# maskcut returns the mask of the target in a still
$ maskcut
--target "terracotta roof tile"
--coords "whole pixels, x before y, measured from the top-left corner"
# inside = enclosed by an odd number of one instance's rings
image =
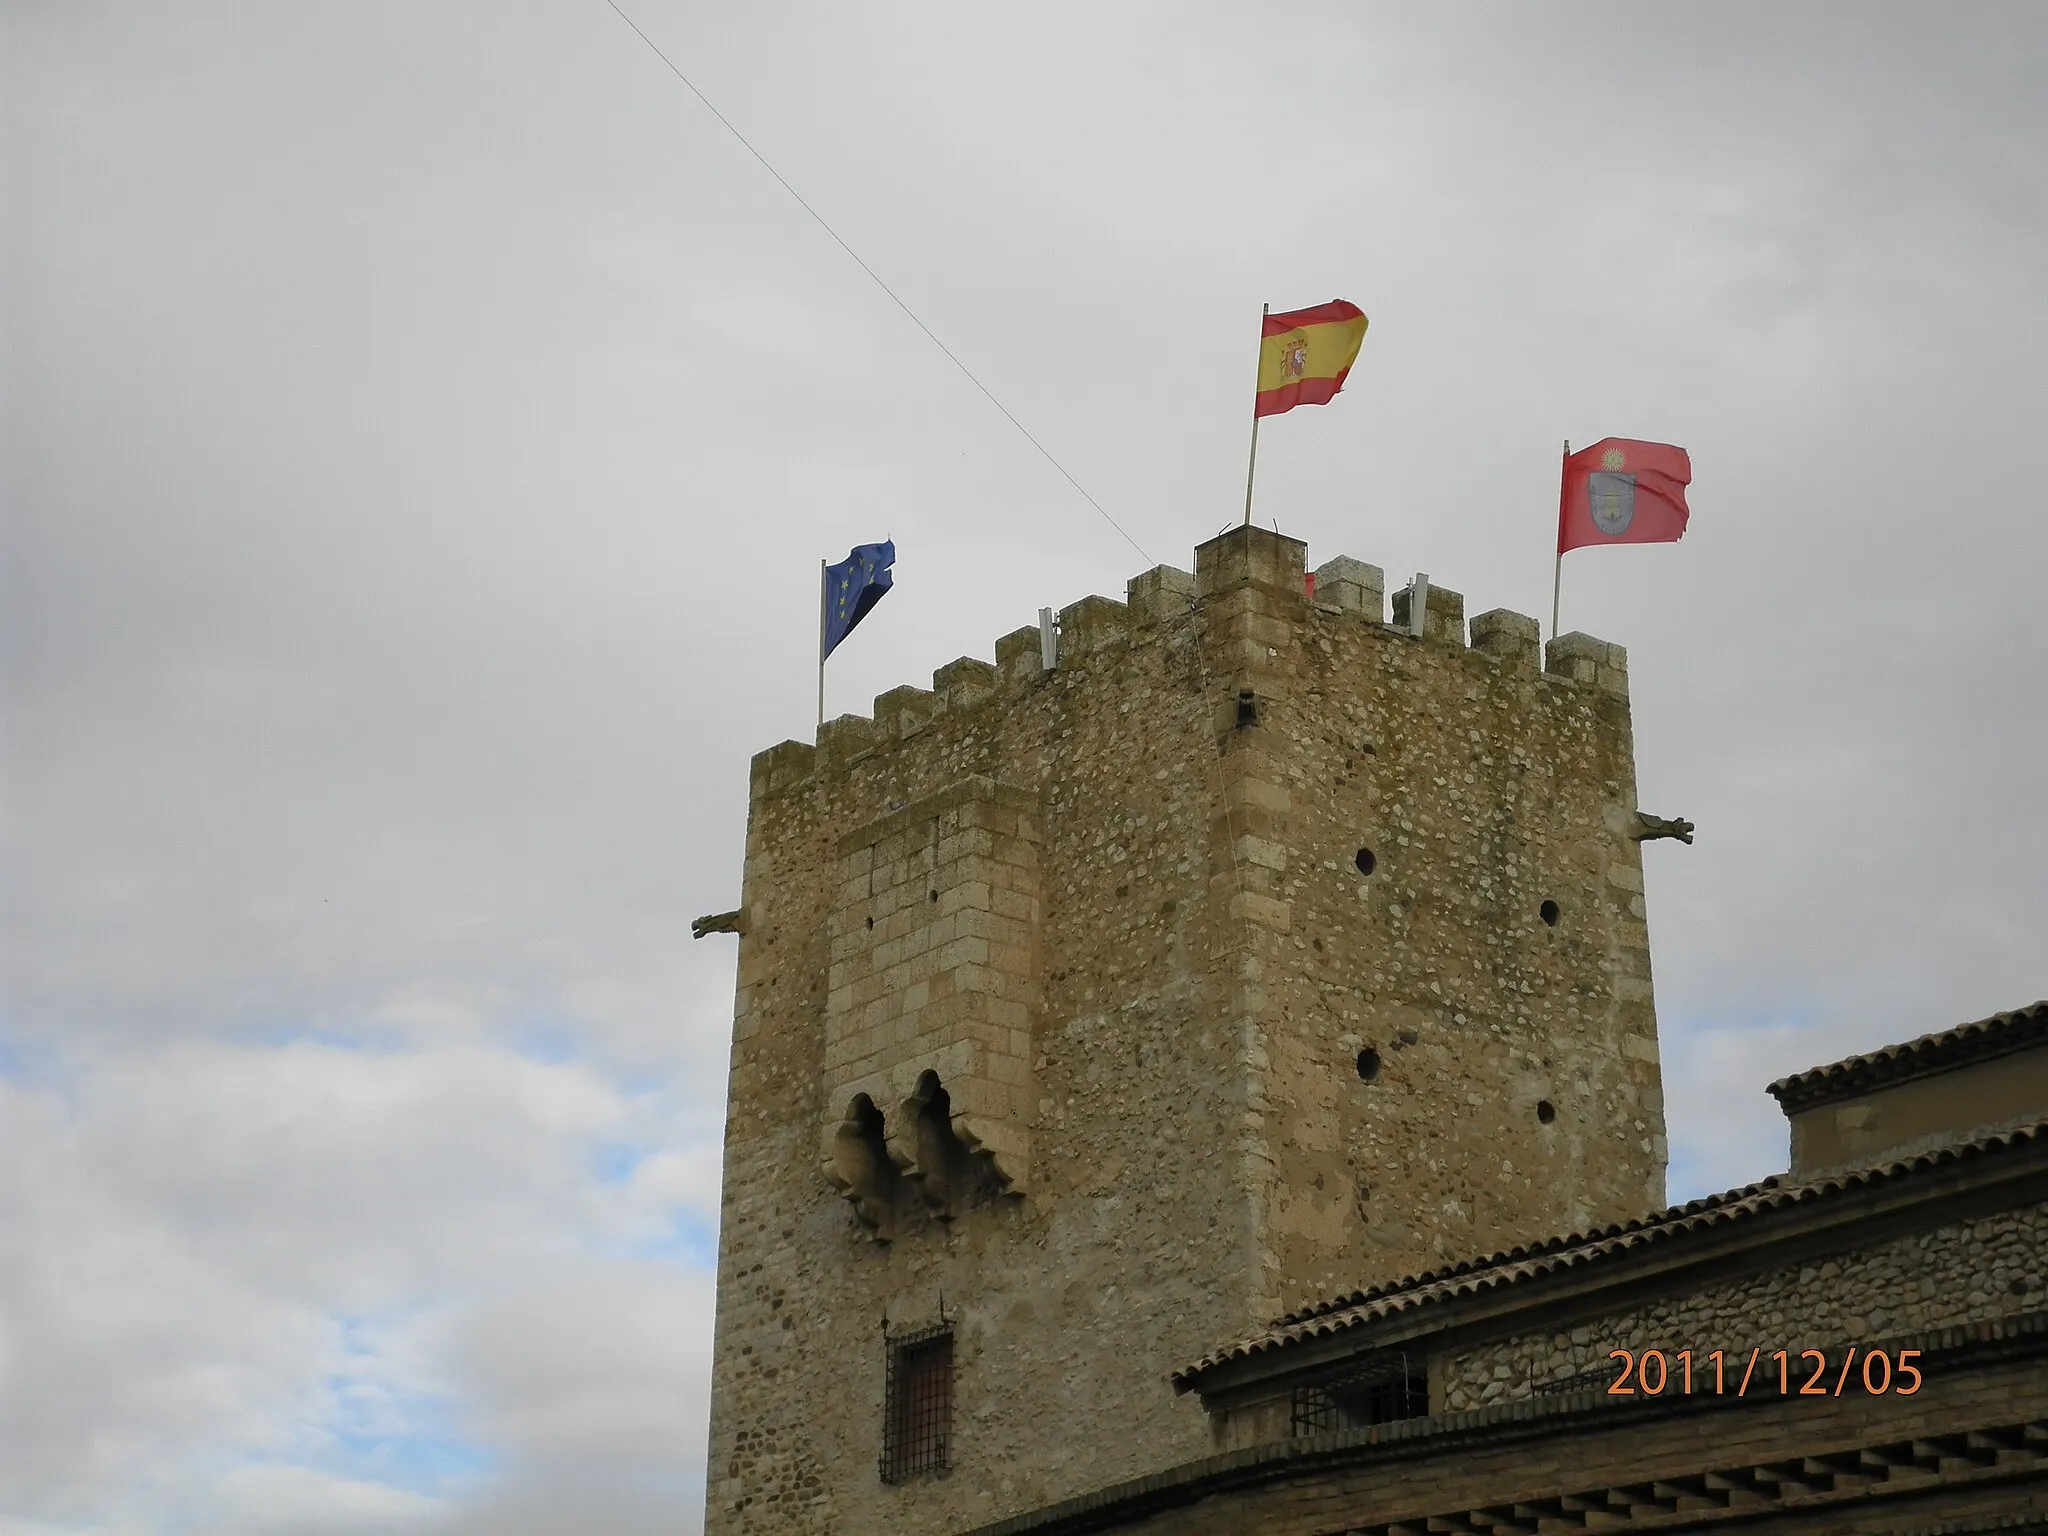
[[[2048,1140],[2048,1120],[1872,1168],[1844,1172],[1801,1184],[1787,1184],[1779,1177],[1690,1201],[1650,1216],[1586,1233],[1571,1233],[1330,1299],[1279,1319],[1269,1330],[1175,1372],[1171,1379],[1177,1391],[1189,1390],[1201,1374],[1224,1363],[1328,1336],[1388,1316],[1603,1259],[1639,1246],[1676,1238],[1775,1209],[1814,1200],[2004,1148]]]
[[[1860,1092],[1884,1083],[1971,1060],[1998,1055],[2048,1037],[2048,999],[2027,1006],[1818,1067],[1777,1080],[1766,1089],[1789,1111]]]

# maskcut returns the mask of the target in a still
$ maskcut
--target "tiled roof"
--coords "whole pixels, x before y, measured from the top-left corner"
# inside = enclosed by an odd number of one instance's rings
[[[1999,1054],[2048,1038],[2048,1000],[2023,1007],[1789,1076],[1770,1084],[1768,1090],[1787,1111],[1858,1093],[1892,1081]]]
[[[1175,1372],[1171,1379],[1177,1391],[1190,1390],[1202,1374],[1219,1365],[1348,1330],[1388,1316],[1616,1256],[1631,1249],[1684,1236],[1775,1209],[1818,1200],[1846,1191],[2027,1143],[2048,1144],[2048,1120],[1869,1169],[1850,1171],[1801,1184],[1786,1184],[1780,1177],[1684,1203],[1650,1216],[1589,1233],[1572,1233],[1334,1298],[1282,1318],[1266,1331]]]

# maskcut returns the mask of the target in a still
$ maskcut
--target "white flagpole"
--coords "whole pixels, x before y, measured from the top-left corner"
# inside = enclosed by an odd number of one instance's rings
[[[828,562],[821,559],[820,587],[819,660],[818,665],[817,722],[820,734],[824,718],[824,689],[826,622],[828,609],[827,590]]]
[[[1563,478],[1564,468],[1561,462],[1561,488],[1559,538],[1560,546],[1555,555],[1553,594],[1553,619],[1551,637],[1554,643],[1559,634],[1559,599],[1561,587],[1563,496]],[[1568,461],[1571,452],[1568,439],[1563,444],[1563,459]]]
[[[1251,434],[1244,519],[1244,525],[1250,527],[1253,495],[1259,423],[1256,401],[1258,372],[1255,365],[1255,405],[1253,426]],[[1270,312],[1270,304],[1265,302],[1262,306],[1262,323],[1260,331],[1260,360],[1263,356],[1263,322]]]

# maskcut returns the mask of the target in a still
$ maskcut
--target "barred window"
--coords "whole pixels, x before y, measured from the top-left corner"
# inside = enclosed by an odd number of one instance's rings
[[[1418,1362],[1411,1362],[1403,1352],[1393,1351],[1351,1368],[1335,1371],[1293,1388],[1290,1431],[1297,1436],[1360,1428],[1428,1414],[1427,1379]]]
[[[887,1340],[884,1437],[880,1468],[881,1481],[892,1484],[920,1474],[945,1471],[950,1465],[951,1418],[953,1395],[953,1336],[950,1326],[941,1326]]]

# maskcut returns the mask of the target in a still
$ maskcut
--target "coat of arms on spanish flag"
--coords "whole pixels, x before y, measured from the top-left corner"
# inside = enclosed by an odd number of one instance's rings
[[[1338,393],[1360,350],[1369,322],[1360,309],[1347,301],[1335,300],[1308,309],[1265,316],[1263,324],[1254,417],[1284,413],[1301,404],[1326,404]]]

